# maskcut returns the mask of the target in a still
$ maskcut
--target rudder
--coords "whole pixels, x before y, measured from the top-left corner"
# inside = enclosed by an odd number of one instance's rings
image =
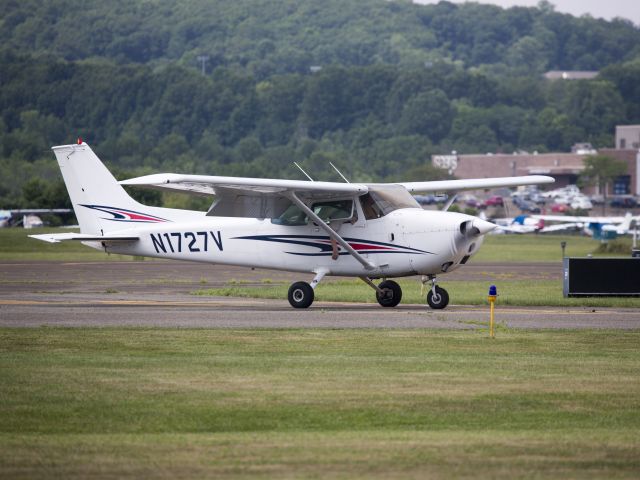
[[[98,235],[103,235],[109,232],[125,229],[129,226],[125,223],[113,222],[109,215],[105,219],[105,212],[116,217],[118,211],[135,213],[142,208],[146,208],[130,197],[89,146],[85,143],[52,147],[55,154],[82,233]]]

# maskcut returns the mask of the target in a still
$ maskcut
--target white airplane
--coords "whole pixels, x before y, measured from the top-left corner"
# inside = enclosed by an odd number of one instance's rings
[[[614,238],[618,235],[632,234],[635,229],[631,227],[634,221],[637,225],[640,220],[640,216],[634,216],[628,211],[625,216],[598,217],[584,216],[544,215],[530,215],[531,221],[558,222],[557,224],[546,228],[550,228],[555,227],[556,232],[557,230],[581,228],[588,235],[598,238]]]
[[[310,273],[315,275],[312,282],[294,282],[288,290],[288,300],[294,308],[308,308],[314,300],[314,289],[326,275],[359,277],[375,290],[377,300],[383,307],[394,307],[401,301],[401,286],[387,278],[420,275],[432,284],[426,300],[433,309],[445,308],[449,301],[448,293],[436,284],[436,277],[464,265],[478,250],[485,234],[494,229],[495,225],[479,218],[459,213],[423,210],[412,196],[413,192],[436,192],[549,183],[554,181],[552,177],[537,176],[381,184],[362,184],[173,174],[167,173],[150,175],[117,182],[87,143],[53,147],[80,226],[80,233],[37,234],[31,237],[50,242],[76,240],[105,252]],[[192,211],[146,206],[133,200],[119,184],[169,189],[216,197],[208,212]],[[383,279],[376,285],[373,279]]]
[[[513,218],[500,218],[491,220],[497,225],[497,229],[493,233],[512,233],[517,234],[540,233],[551,233],[572,230],[581,229],[583,224],[576,222],[566,221],[565,223],[551,224],[545,223],[545,220],[555,219],[564,218],[577,218],[575,217],[545,216],[546,215],[520,215]]]
[[[25,228],[35,228],[43,226],[42,221],[36,214],[63,214],[70,213],[71,209],[17,209],[15,210],[0,210],[0,228],[3,228],[22,223]],[[19,215],[23,216],[21,221],[14,222],[14,218]]]
[[[521,234],[539,232],[544,228],[544,220],[537,220],[533,219],[527,215],[520,215],[513,218],[505,218],[493,219],[493,221],[497,226],[496,233],[512,233]]]

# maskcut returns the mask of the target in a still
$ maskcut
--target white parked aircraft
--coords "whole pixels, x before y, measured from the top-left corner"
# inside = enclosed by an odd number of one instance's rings
[[[45,241],[78,240],[89,246],[112,253],[284,270],[316,274],[311,282],[296,282],[289,288],[288,299],[293,308],[307,308],[313,303],[315,288],[325,275],[359,277],[376,291],[376,299],[383,307],[394,307],[400,302],[402,293],[399,284],[386,278],[416,275],[423,275],[423,281],[432,281],[426,300],[432,308],[444,308],[449,300],[447,292],[436,284],[436,277],[466,263],[478,250],[485,234],[494,229],[495,225],[479,218],[459,213],[423,210],[410,194],[416,192],[436,192],[549,183],[554,181],[551,177],[535,176],[386,184],[361,184],[173,174],[154,174],[120,182],[121,184],[169,189],[216,197],[208,212],[202,212],[146,206],[134,201],[114,178],[86,143],[53,147],[82,232],[36,235],[32,237]],[[376,285],[373,279],[384,279]]]
[[[596,217],[586,216],[544,215],[530,215],[531,222],[539,221],[548,222],[559,222],[556,224],[546,228],[555,227],[555,231],[581,228],[588,235],[598,238],[612,238],[618,235],[632,234],[635,229],[635,225],[632,229],[632,223],[636,222],[640,222],[640,216],[634,216],[628,211],[625,216]]]
[[[2,228],[20,224],[20,221],[14,222],[14,218],[17,216],[22,215],[22,223],[25,228],[36,228],[42,226],[42,220],[35,214],[63,214],[70,213],[71,209],[17,209],[15,210],[0,210],[0,228]]]

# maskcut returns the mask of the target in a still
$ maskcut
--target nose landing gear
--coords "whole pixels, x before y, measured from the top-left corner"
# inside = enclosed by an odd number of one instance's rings
[[[448,292],[444,289],[436,285],[436,279],[435,275],[430,275],[426,280],[423,276],[423,285],[430,281],[432,284],[431,288],[428,293],[426,298],[427,302],[432,309],[444,309],[448,305],[449,301],[449,297]]]

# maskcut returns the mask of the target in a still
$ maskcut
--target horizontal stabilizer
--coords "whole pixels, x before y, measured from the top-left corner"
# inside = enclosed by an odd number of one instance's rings
[[[109,242],[131,242],[139,240],[139,237],[127,235],[110,235],[106,236],[90,235],[78,233],[73,233],[55,233],[45,234],[29,235],[29,237],[51,243],[56,243],[67,240],[84,241]]]

